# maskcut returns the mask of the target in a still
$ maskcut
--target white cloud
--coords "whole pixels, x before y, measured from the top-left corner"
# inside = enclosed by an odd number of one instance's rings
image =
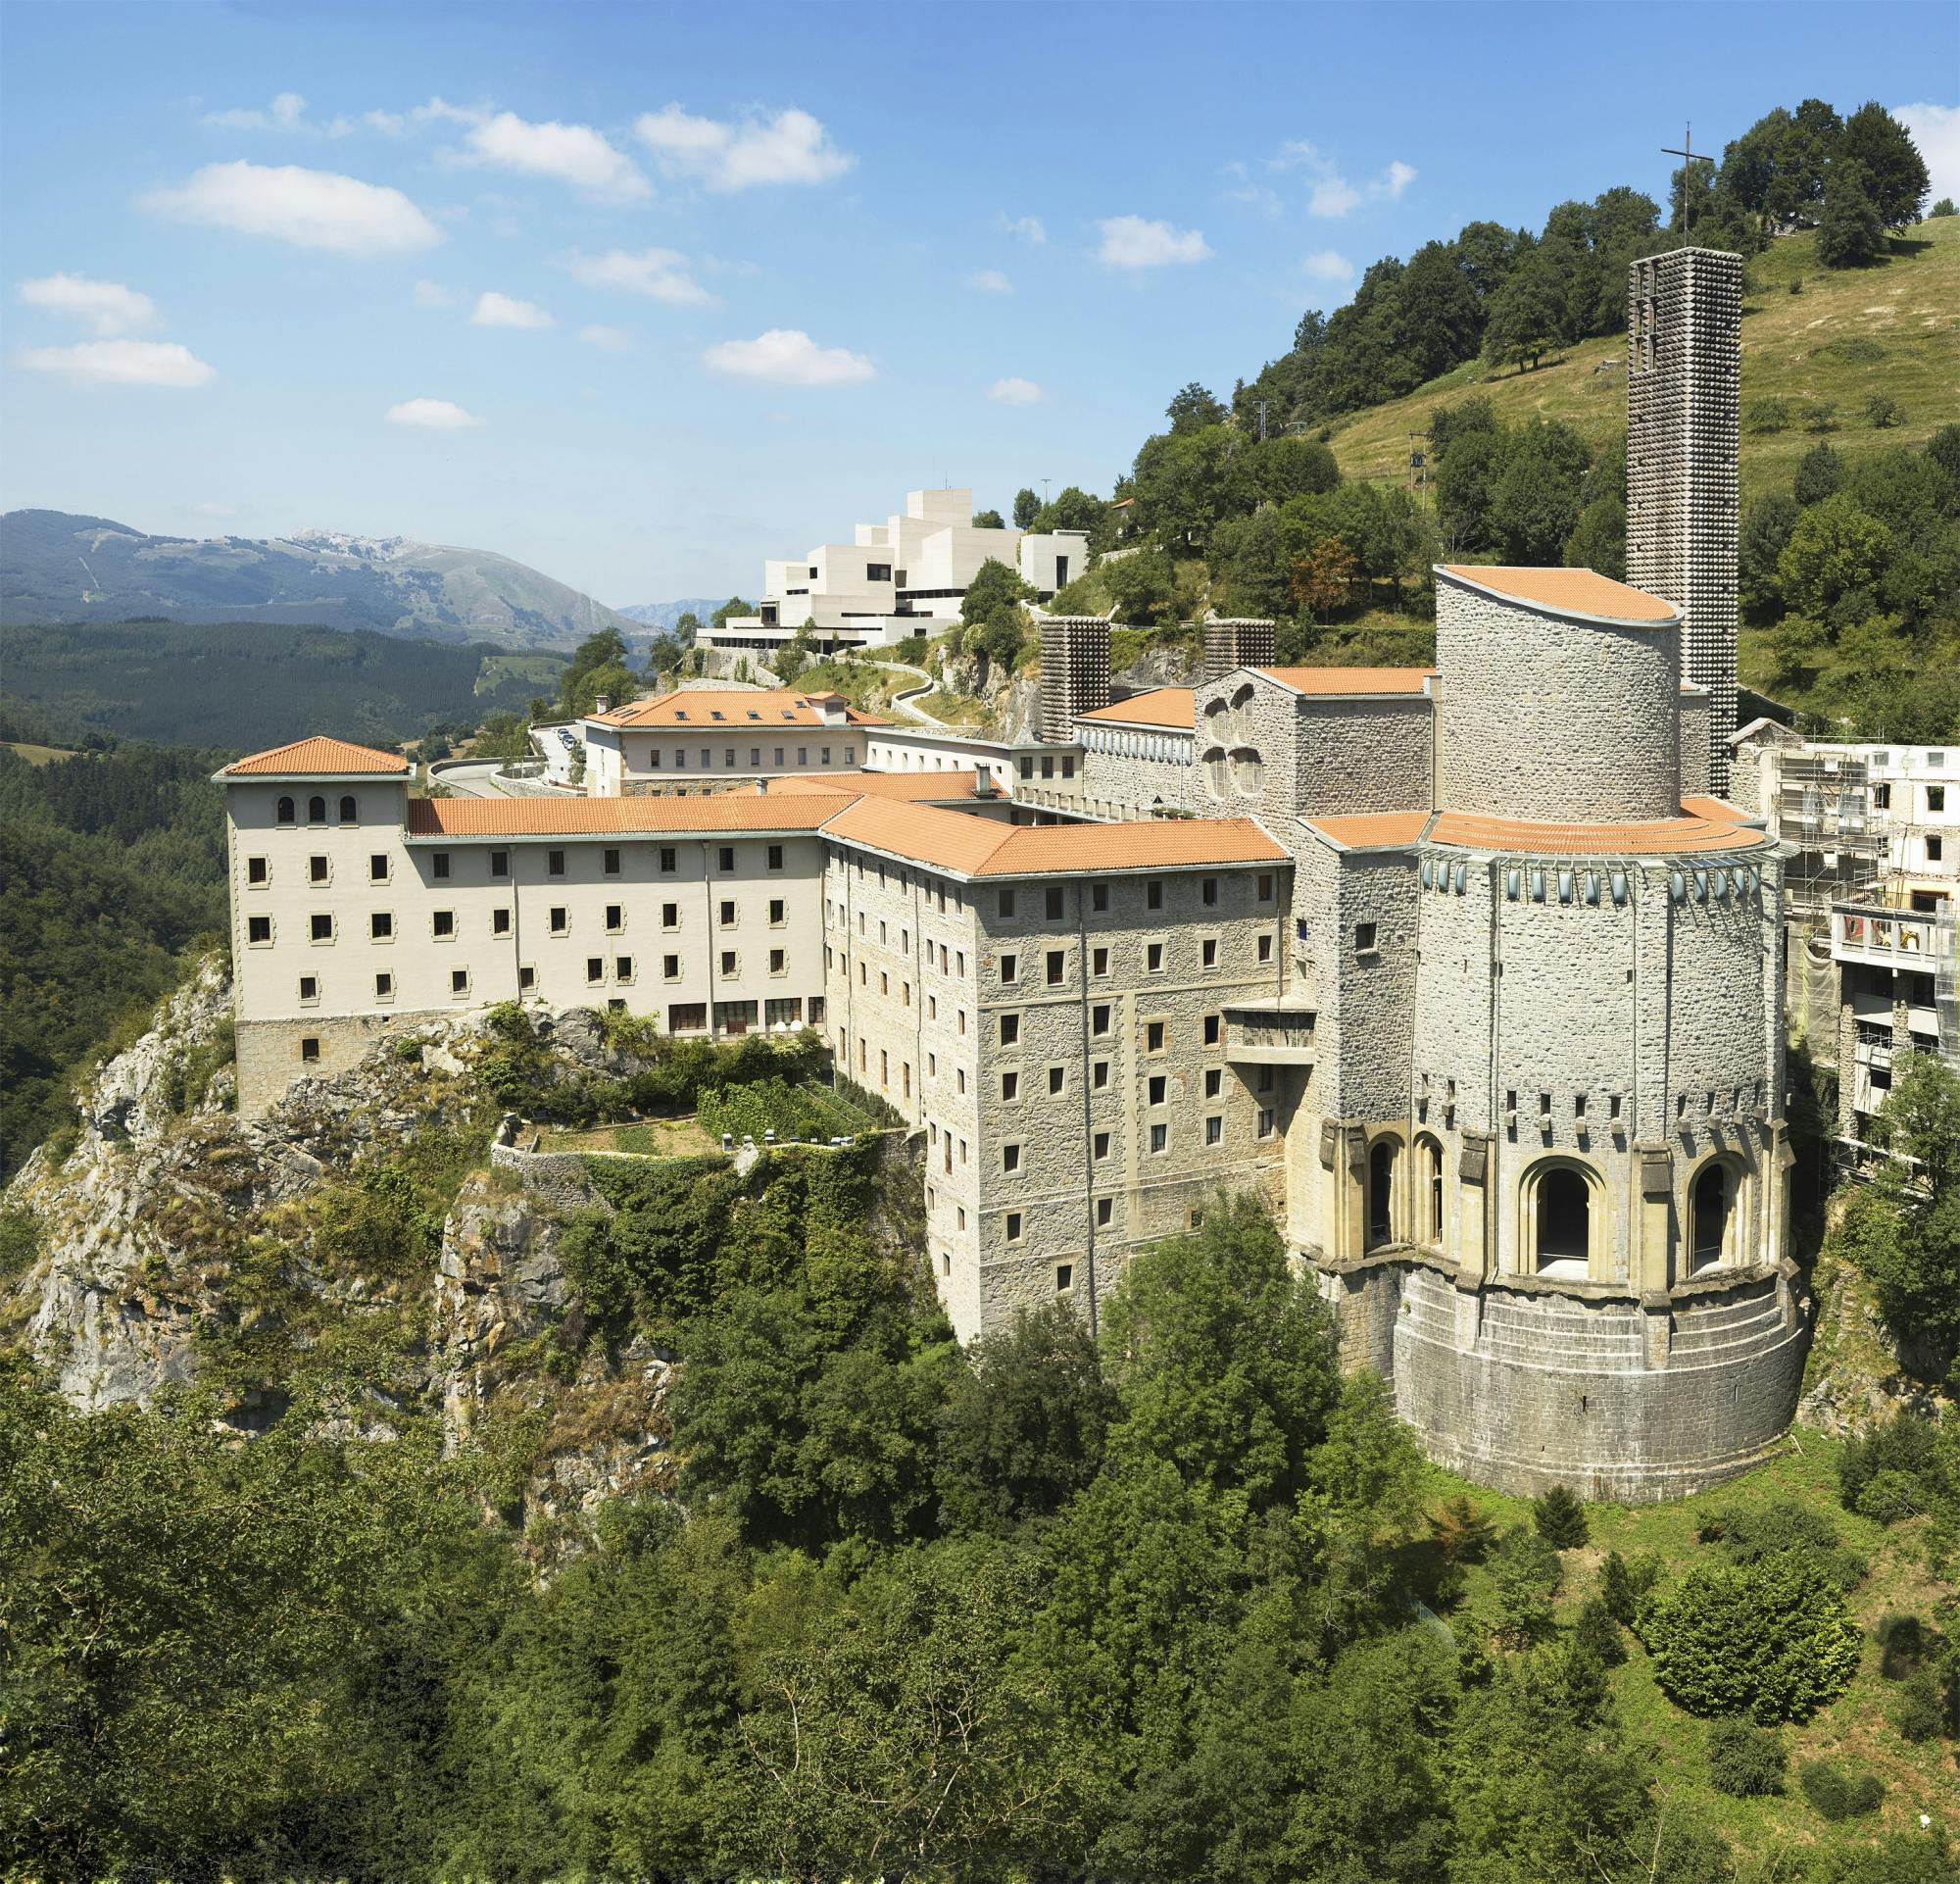
[[[554,324],[553,316],[534,303],[511,297],[497,291],[485,291],[479,297],[469,318],[471,324],[528,330],[542,329]]]
[[[192,503],[188,508],[191,514],[201,518],[219,520],[236,519],[240,514],[237,507],[220,502],[207,502]]]
[[[675,103],[659,112],[642,114],[635,123],[636,135],[653,151],[662,173],[699,181],[711,191],[727,192],[764,184],[812,184],[830,180],[852,168],[857,159],[837,149],[823,125],[811,115],[792,107],[769,118],[759,116],[724,123],[691,115]]]
[[[1014,292],[1012,283],[1002,272],[994,270],[986,270],[967,276],[966,285],[977,291],[994,294],[1008,295]]]
[[[1328,285],[1344,285],[1351,281],[1355,274],[1355,266],[1349,259],[1332,249],[1318,251],[1307,256],[1301,264],[1301,272],[1310,279]]]
[[[1960,201],[1960,108],[1924,103],[1917,103],[1892,108],[1892,115],[1909,130],[1929,173],[1932,203],[1949,196]]]
[[[1100,221],[1102,239],[1096,258],[1107,266],[1126,269],[1144,269],[1175,264],[1196,264],[1212,254],[1200,230],[1177,230],[1166,221],[1123,216]]]
[[[711,305],[714,299],[693,279],[686,255],[661,247],[636,251],[614,250],[599,256],[573,256],[568,266],[574,277],[586,286],[618,289],[674,305]]]
[[[487,423],[485,420],[449,401],[424,397],[399,403],[389,408],[383,418],[390,423],[432,430],[449,431],[481,426]]]
[[[1309,141],[1296,140],[1283,144],[1278,154],[1268,161],[1268,168],[1279,171],[1305,169],[1313,178],[1309,191],[1308,212],[1317,217],[1339,220],[1366,202],[1397,201],[1418,174],[1413,167],[1398,160],[1393,161],[1371,181],[1356,186],[1343,174],[1333,160]]]
[[[416,283],[412,292],[413,304],[418,308],[443,308],[452,305],[457,298],[455,292],[432,280],[424,278]]]
[[[123,338],[96,340],[67,347],[27,349],[17,356],[17,363],[26,370],[61,374],[79,384],[96,386],[132,385],[190,389],[209,383],[215,371],[179,343],[144,341]]]
[[[466,152],[476,161],[514,172],[559,180],[596,198],[622,202],[643,199],[651,192],[645,178],[631,159],[612,145],[603,133],[589,126],[549,122],[532,123],[507,111],[475,121],[464,139]]]
[[[1041,219],[1032,215],[1013,218],[1003,212],[997,212],[993,224],[995,231],[1035,246],[1045,245],[1048,232]]]
[[[875,377],[875,369],[867,358],[841,348],[821,348],[804,331],[796,329],[771,329],[751,340],[726,341],[707,348],[702,359],[711,370],[728,375],[806,387],[858,383]]]
[[[212,128],[250,130],[292,130],[301,126],[307,108],[307,99],[295,92],[281,92],[273,98],[269,109],[235,109],[206,114],[202,122]]]
[[[83,322],[100,337],[114,337],[148,325],[155,319],[155,307],[149,297],[124,285],[60,273],[49,276],[20,282],[15,293],[20,303]]]
[[[631,351],[637,343],[632,329],[620,326],[593,323],[583,326],[576,337],[583,343],[606,351],[622,352]]]
[[[277,238],[297,246],[350,254],[376,254],[415,251],[441,242],[441,232],[407,196],[392,187],[370,184],[344,174],[293,166],[267,167],[239,161],[201,167],[180,189],[155,191],[144,200],[145,207],[171,218]]]
[[[1024,378],[1009,376],[996,381],[989,387],[987,397],[994,402],[1014,407],[1026,407],[1040,402],[1044,395],[1039,385]]]

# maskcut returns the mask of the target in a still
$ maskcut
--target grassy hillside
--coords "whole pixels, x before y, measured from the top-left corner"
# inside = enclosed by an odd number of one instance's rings
[[[1834,448],[1845,456],[1890,444],[1922,445],[1940,424],[1960,421],[1960,217],[1918,224],[1886,265],[1838,273],[1818,268],[1813,233],[1783,238],[1748,263],[1742,328],[1741,497],[1744,503],[1772,488],[1788,489],[1797,462],[1818,439],[1803,427],[1805,406],[1835,406]],[[1566,421],[1597,445],[1625,425],[1625,338],[1617,336],[1575,344],[1558,362],[1525,373],[1470,363],[1407,397],[1338,421],[1330,444],[1346,477],[1397,480],[1404,475],[1410,431],[1426,431],[1432,412],[1474,391],[1489,398],[1501,421],[1515,423],[1533,416]],[[1747,428],[1750,404],[1771,397],[1789,402],[1788,428],[1768,434]],[[1876,430],[1864,419],[1865,400],[1881,392],[1904,407],[1905,423]]]

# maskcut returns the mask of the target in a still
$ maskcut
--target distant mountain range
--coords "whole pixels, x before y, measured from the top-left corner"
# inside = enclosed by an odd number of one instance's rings
[[[705,622],[726,598],[719,597],[706,598],[697,597],[672,601],[628,606],[616,611],[637,622],[658,630],[671,630],[683,614],[692,612]]]
[[[510,652],[565,648],[603,627],[643,635],[639,621],[509,558],[485,551],[313,530],[274,540],[223,537],[204,540],[151,535],[106,519],[39,509],[0,515],[0,620],[17,625],[123,620],[150,616],[202,623],[252,621],[318,624],[453,644],[493,644]]]

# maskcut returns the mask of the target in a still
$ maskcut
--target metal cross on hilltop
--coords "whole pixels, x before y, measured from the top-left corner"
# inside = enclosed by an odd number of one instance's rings
[[[1663,154],[1677,155],[1684,158],[1680,197],[1679,232],[1685,244],[1688,232],[1688,194],[1692,163],[1700,162],[1714,166],[1715,160],[1712,156],[1694,153],[1691,148],[1691,122],[1686,125],[1683,148],[1663,147]]]

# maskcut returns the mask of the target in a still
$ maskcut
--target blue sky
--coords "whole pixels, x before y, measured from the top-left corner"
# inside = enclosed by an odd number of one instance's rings
[[[897,508],[906,488],[951,480],[1004,511],[1019,484],[1108,488],[1178,385],[1196,376],[1221,391],[1285,348],[1302,308],[1339,306],[1362,267],[1482,217],[1537,226],[1553,202],[1628,181],[1660,196],[1684,120],[1711,146],[1803,95],[1914,108],[1937,191],[1960,194],[1960,6],[1161,6],[48,5],[10,0],[0,29],[0,252],[6,288],[0,504],[84,511],[171,534],[281,534],[306,525],[495,548],[617,604],[754,588],[760,564]]]

